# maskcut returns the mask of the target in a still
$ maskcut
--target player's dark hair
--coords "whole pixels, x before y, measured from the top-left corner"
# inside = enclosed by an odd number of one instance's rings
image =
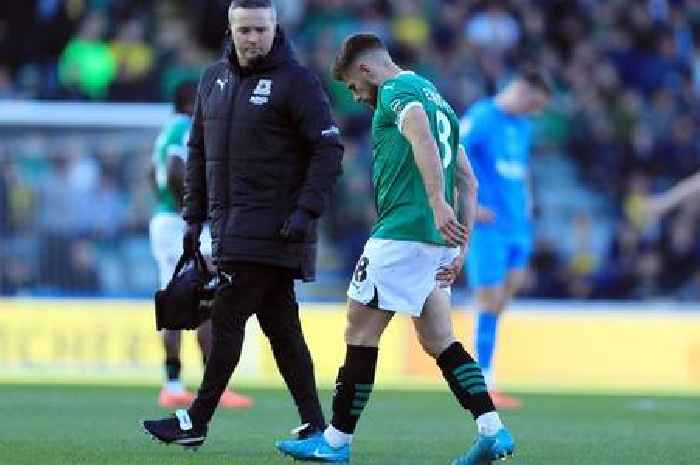
[[[178,113],[190,113],[192,110],[196,96],[197,90],[197,82],[192,80],[185,80],[180,82],[175,89],[174,100],[175,111]]]
[[[532,64],[526,64],[520,67],[519,77],[528,84],[543,91],[548,95],[551,95],[554,91],[554,85],[551,76],[540,68]]]
[[[377,35],[370,33],[357,33],[346,38],[341,45],[340,49],[332,66],[331,72],[334,79],[338,80],[342,80],[344,75],[353,63],[357,57],[366,52],[372,50],[387,50],[381,39]]]
[[[240,8],[275,8],[272,0],[232,0],[230,4],[229,9]]]

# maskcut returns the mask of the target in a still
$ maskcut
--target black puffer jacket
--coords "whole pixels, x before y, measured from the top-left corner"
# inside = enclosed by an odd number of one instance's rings
[[[296,277],[312,280],[314,276],[317,234],[315,219],[303,242],[293,243],[281,238],[279,232],[284,222],[296,208],[303,208],[317,219],[328,203],[331,191],[340,174],[343,149],[339,139],[339,132],[331,116],[328,100],[317,77],[296,61],[282,31],[278,28],[271,52],[253,68],[240,68],[234,48],[229,46],[223,58],[205,71],[200,81],[189,142],[184,204],[184,216],[187,223],[211,221],[214,262],[220,266],[242,263],[254,263],[285,267],[298,271]]]

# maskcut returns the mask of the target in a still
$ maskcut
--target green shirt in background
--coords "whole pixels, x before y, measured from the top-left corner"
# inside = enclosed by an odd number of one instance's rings
[[[76,38],[70,41],[60,56],[58,68],[59,78],[62,84],[68,87],[77,86],[84,94],[93,99],[100,99],[106,96],[109,87],[116,77],[117,65],[115,58],[112,54],[108,45],[103,42]]]
[[[156,203],[154,207],[154,214],[163,213],[179,213],[177,200],[168,188],[167,177],[168,158],[172,156],[176,156],[186,160],[187,156],[187,144],[191,123],[191,118],[183,114],[178,114],[173,118],[164,126],[156,140],[152,160],[155,169],[156,191]]]

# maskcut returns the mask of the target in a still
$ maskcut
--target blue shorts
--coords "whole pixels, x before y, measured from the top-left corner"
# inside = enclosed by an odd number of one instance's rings
[[[508,271],[523,269],[527,266],[532,250],[532,240],[530,234],[525,233],[517,234],[510,234],[492,228],[476,227],[473,232],[465,265],[467,269],[470,287],[475,288],[498,286],[504,284]]]

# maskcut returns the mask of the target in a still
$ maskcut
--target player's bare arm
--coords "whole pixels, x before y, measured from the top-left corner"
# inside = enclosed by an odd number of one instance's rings
[[[400,130],[410,143],[414,157],[424,183],[429,202],[434,214],[435,225],[449,245],[460,246],[466,242],[467,232],[463,226],[458,222],[451,206],[444,199],[444,181],[442,171],[442,166],[436,142],[430,130],[427,116],[422,106],[414,105],[407,110]]]
[[[467,240],[460,247],[460,252],[448,267],[441,268],[436,275],[436,279],[441,287],[448,287],[452,285],[461,272],[464,264],[465,255],[477,216],[478,206],[477,202],[478,182],[467,157],[463,146],[460,145],[457,159],[456,182],[455,192],[456,194],[458,214],[467,233]]]
[[[185,163],[181,158],[173,156],[168,157],[167,170],[167,182],[168,188],[175,198],[177,202],[178,208],[181,208],[183,204],[184,191]]]
[[[468,234],[467,240],[473,231],[478,209],[477,198],[478,186],[478,182],[466,154],[464,147],[460,144],[459,149],[459,154],[457,158],[456,185],[458,193],[458,207],[461,214],[462,222]],[[461,248],[463,254],[468,244],[468,240]]]

